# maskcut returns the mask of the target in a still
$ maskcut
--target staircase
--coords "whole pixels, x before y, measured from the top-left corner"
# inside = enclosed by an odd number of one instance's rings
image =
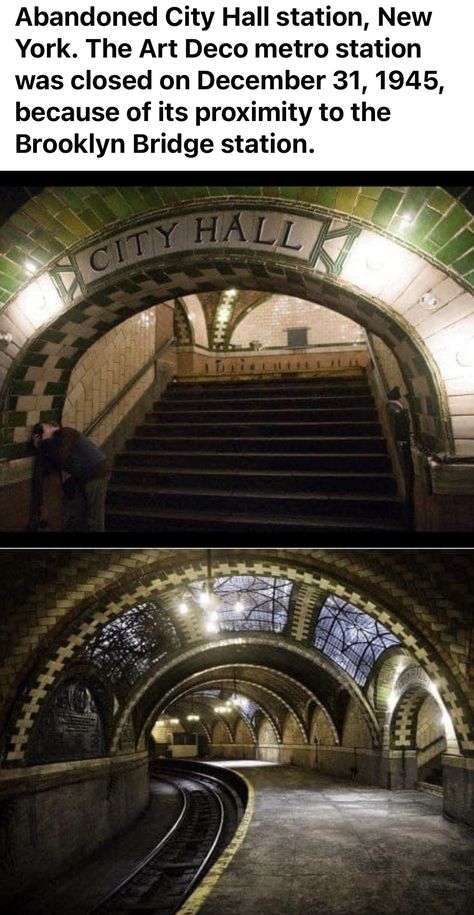
[[[350,377],[193,383],[173,382],[117,457],[109,489],[107,530],[117,531],[254,532],[258,533],[315,532],[324,530],[365,531],[401,531],[404,527],[402,506],[373,401],[365,376]]]

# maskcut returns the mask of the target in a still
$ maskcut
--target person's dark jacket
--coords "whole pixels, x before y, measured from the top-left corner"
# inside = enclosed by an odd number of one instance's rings
[[[52,437],[40,442],[37,449],[33,480],[33,514],[37,516],[41,511],[43,500],[43,477],[55,471],[66,472],[70,476],[63,484],[66,495],[71,496],[74,484],[82,485],[94,479],[108,476],[111,471],[110,463],[100,448],[78,430],[68,427],[60,427]]]
[[[54,468],[67,472],[76,482],[83,483],[96,478],[110,475],[110,465],[104,453],[88,438],[77,430],[69,427],[61,427],[52,437],[40,443],[39,450],[42,459],[52,464]]]

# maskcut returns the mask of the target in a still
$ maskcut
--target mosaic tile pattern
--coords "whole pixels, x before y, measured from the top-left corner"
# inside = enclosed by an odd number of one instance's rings
[[[346,285],[314,274],[310,268],[294,268],[276,258],[263,262],[258,258],[233,257],[229,255],[210,266],[194,257],[181,257],[176,267],[167,261],[166,270],[157,268],[133,273],[103,290],[91,294],[71,307],[29,345],[16,360],[9,376],[9,391],[3,436],[2,455],[9,458],[23,457],[31,426],[37,421],[60,420],[70,372],[79,358],[104,333],[104,321],[109,329],[154,303],[183,296],[200,290],[226,288],[231,282],[255,290],[273,291],[318,302],[324,300],[325,304],[356,321],[363,322],[372,332],[381,336],[402,363],[413,410],[417,437],[429,448],[447,449],[445,416],[433,370],[424,353],[423,346],[410,329],[400,325],[395,314],[382,310],[378,302],[347,289]],[[18,398],[26,394],[34,400],[35,406],[27,410],[18,409]]]
[[[57,563],[52,553],[45,557],[22,557],[23,572],[10,582],[1,624],[1,642],[5,647],[0,683],[5,702],[28,665],[39,663],[38,671],[32,675],[25,700],[14,716],[8,755],[9,764],[22,764],[32,727],[48,690],[56,683],[69,662],[98,629],[141,598],[157,594],[170,601],[172,591],[206,574],[205,560],[193,551],[160,551],[158,558],[152,550],[114,551],[105,550],[74,555]],[[474,755],[473,722],[465,697],[470,697],[474,708],[473,689],[466,683],[466,618],[463,611],[472,593],[472,564],[469,557],[435,554],[429,558],[422,552],[413,556],[359,553],[275,550],[261,557],[224,551],[215,561],[214,574],[228,575],[241,574],[273,575],[294,581],[298,586],[331,591],[381,622],[395,634],[433,680],[452,718],[461,748]],[[305,645],[309,630],[314,607],[303,599],[292,629],[294,644]],[[183,621],[183,638],[198,653],[201,634],[195,620]],[[42,639],[56,635],[56,646],[48,659],[40,654]],[[141,699],[148,686],[133,696],[132,705]],[[72,627],[59,638],[59,628]],[[301,633],[301,641],[296,643],[295,632]],[[124,722],[130,710],[124,709]]]
[[[399,702],[393,714],[391,722],[391,744],[394,749],[416,749],[416,737],[418,713],[428,694],[425,689],[418,687],[411,687],[403,696]]]
[[[257,202],[277,198],[287,201],[301,201],[310,207],[333,210],[379,228],[398,239],[433,257],[469,283],[474,283],[474,220],[455,187],[453,195],[446,189],[434,187],[261,187],[237,188],[200,187],[172,188],[135,186],[131,187],[57,187],[45,189],[12,214],[0,231],[0,303],[6,301],[30,276],[24,265],[28,261],[40,269],[64,249],[121,219],[132,218],[142,213],[184,202],[205,202],[211,199],[228,199],[237,193],[247,195]]]
[[[54,258],[93,234],[145,213],[186,205],[221,203],[236,205],[236,193],[241,201],[297,208],[298,212],[323,216],[324,227],[315,256],[317,269],[344,278],[363,226],[372,227],[401,243],[406,254],[406,269],[414,270],[412,250],[426,256],[464,284],[457,287],[441,270],[429,267],[419,280],[435,290],[441,306],[433,315],[419,310],[416,277],[408,289],[386,287],[380,297],[403,314],[409,327],[399,320],[395,335],[399,345],[395,352],[403,364],[418,436],[423,446],[437,450],[452,451],[452,433],[456,439],[458,453],[471,454],[474,448],[474,393],[470,390],[466,373],[456,362],[456,341],[474,334],[473,300],[462,296],[463,286],[472,282],[473,222],[468,206],[472,189],[454,188],[452,195],[444,188],[396,187],[268,187],[256,188],[139,188],[48,188],[28,200],[0,229],[0,305]],[[74,303],[60,325],[49,320],[59,308],[50,301],[51,291],[44,286],[44,329],[37,334],[28,303],[12,316],[2,312],[1,328],[13,334],[13,343],[0,352],[0,381],[8,376],[7,413],[3,430],[3,456],[21,457],[28,427],[39,419],[58,418],[70,370],[78,357],[109,326],[156,301],[155,287],[144,288],[140,301],[116,309],[107,301],[110,291],[120,289],[124,301],[135,294],[134,273],[90,299],[94,309],[103,311],[97,326],[90,326],[87,316],[79,312],[79,286],[67,270],[58,274]],[[189,290],[207,292],[199,267],[189,263],[186,287],[180,284],[178,275],[168,286],[168,295],[172,298]],[[413,360],[402,343],[405,335],[424,338],[438,366],[438,373],[428,357],[421,372],[420,358]],[[299,282],[299,268],[292,273],[282,264],[279,283],[268,288],[303,297],[307,284]],[[223,258],[214,264],[217,275],[226,278],[228,287],[250,285]],[[349,311],[349,316],[364,322],[374,319],[371,329],[377,334],[375,313],[380,306],[374,298],[371,306]],[[265,262],[262,268],[254,265],[254,289],[266,291],[265,277],[273,269]],[[17,361],[20,352],[38,372],[24,378],[23,364]],[[449,404],[444,401],[439,372],[450,386]],[[225,341],[229,332],[224,325],[218,327],[217,342]],[[381,330],[387,329],[386,343],[393,345],[384,310]],[[156,270],[154,280],[166,282],[167,271]],[[40,391],[41,369],[46,380]],[[450,430],[448,408],[454,419]],[[227,284],[220,281],[217,287],[225,290]],[[375,291],[378,277],[372,278]],[[211,326],[211,312],[206,319]]]

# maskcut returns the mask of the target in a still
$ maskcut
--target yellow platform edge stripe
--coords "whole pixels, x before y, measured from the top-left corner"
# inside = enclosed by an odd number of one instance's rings
[[[238,774],[246,784],[248,793],[248,799],[243,817],[232,839],[196,889],[180,908],[175,915],[193,915],[199,910],[215,887],[217,883],[240,847],[245,837],[253,815],[255,806],[255,791],[252,784],[239,772]]]

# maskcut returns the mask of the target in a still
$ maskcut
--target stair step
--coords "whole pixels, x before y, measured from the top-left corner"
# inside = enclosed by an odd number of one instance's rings
[[[365,376],[342,378],[241,380],[172,384],[136,430],[117,459],[108,494],[107,521],[108,530],[260,533],[328,531],[400,531],[404,529],[403,511],[381,427]]]
[[[362,453],[358,454],[330,453],[326,454],[243,452],[236,453],[221,451],[160,451],[159,456],[152,450],[123,451],[116,459],[116,469],[123,469],[139,467],[145,469],[182,468],[188,470],[205,468],[220,470],[265,470],[269,471],[288,470],[297,473],[303,471],[322,472],[327,471],[358,472],[358,460],[365,472],[390,473],[391,468],[390,460],[387,454]]]
[[[270,396],[274,397],[285,396],[292,394],[303,394],[307,396],[359,394],[371,394],[367,381],[351,381],[345,382],[320,383],[309,381],[278,383],[270,381],[258,383],[234,382],[223,383],[209,382],[205,384],[172,385],[168,387],[165,397],[173,398],[188,397],[201,399],[203,397],[225,397]]]
[[[232,517],[215,509],[201,512],[194,510],[148,510],[138,513],[133,509],[124,508],[109,510],[107,530],[168,533],[169,532],[200,533],[208,532],[214,535],[229,533],[260,533],[269,535],[293,533],[304,535],[319,531],[375,533],[399,532],[403,530],[403,526],[397,517],[384,517],[368,520],[355,518],[351,515],[341,515],[337,518],[326,516],[313,517],[285,514],[276,519],[273,514],[265,513],[233,512]]]
[[[206,510],[212,505],[212,510],[228,510],[232,515],[236,509],[254,512],[273,512],[276,519],[283,513],[293,512],[301,516],[329,513],[334,516],[353,514],[368,519],[379,516],[381,511],[389,511],[400,516],[401,505],[395,495],[375,493],[353,493],[335,494],[323,492],[299,493],[293,491],[269,492],[255,490],[243,492],[234,490],[224,491],[209,485],[202,485],[197,489],[183,488],[178,485],[163,487],[129,486],[125,484],[111,483],[109,487],[109,506],[114,510],[125,507],[133,507],[137,513],[153,507],[163,509],[176,508],[185,509],[187,505],[192,504],[193,509]]]
[[[160,436],[165,427],[167,432],[178,434],[196,434],[213,438],[219,437],[224,434],[232,434],[237,437],[259,431],[266,436],[275,436],[284,435],[290,436],[347,435],[374,435],[381,430],[377,422],[354,421],[338,422],[325,421],[317,422],[294,422],[290,420],[263,424],[259,422],[220,422],[218,425],[214,423],[182,422],[167,421],[166,423],[143,423],[137,427],[137,436]]]
[[[275,423],[286,422],[290,416],[292,422],[323,421],[340,422],[354,421],[361,422],[377,422],[377,414],[374,407],[323,408],[316,407],[300,409],[254,409],[240,410],[223,408],[217,409],[205,409],[201,406],[199,410],[185,410],[177,409],[155,410],[146,415],[145,425],[166,424],[178,422],[223,424],[229,421],[233,423],[261,423],[265,425]]]
[[[217,489],[240,491],[245,493],[254,489],[272,493],[287,486],[294,492],[312,493],[319,491],[338,493],[374,493],[396,494],[396,484],[392,473],[378,474],[363,472],[331,472],[316,474],[311,471],[302,471],[296,474],[291,471],[245,470],[218,470],[206,468],[194,471],[180,468],[136,468],[117,468],[114,475],[114,483],[140,488],[150,487],[174,486],[196,488],[209,483]]]
[[[368,407],[373,408],[373,398],[368,394],[347,394],[336,396],[323,395],[313,396],[295,394],[287,397],[278,397],[274,395],[225,398],[224,403],[222,397],[209,396],[198,398],[191,398],[179,397],[179,406],[174,398],[168,398],[166,393],[161,400],[155,402],[153,409],[157,411],[182,409],[191,409],[197,411],[219,409],[236,410],[257,408],[263,410],[274,408],[276,404],[281,409],[289,409],[311,407],[323,408],[356,407]]]
[[[291,438],[275,436],[271,438],[264,436],[240,436],[237,440],[235,436],[214,435],[220,451],[232,453],[285,451],[303,453],[326,453],[335,448],[344,453],[362,453],[366,450],[386,454],[386,443],[382,436],[323,436],[319,437],[309,436],[295,436]],[[194,451],[201,451],[209,447],[209,436],[185,435],[163,435],[157,436],[136,435],[127,441],[127,450],[149,450],[158,453],[162,450],[166,451],[176,449]]]

